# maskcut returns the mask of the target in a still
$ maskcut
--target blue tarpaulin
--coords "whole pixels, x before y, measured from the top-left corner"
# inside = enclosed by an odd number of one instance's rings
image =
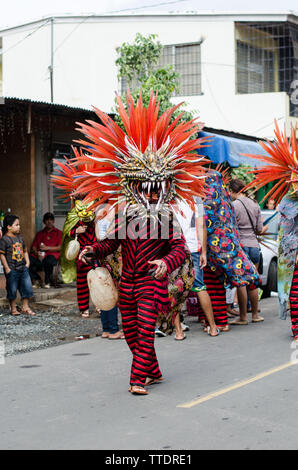
[[[200,131],[199,137],[211,136],[213,138],[207,143],[211,146],[200,148],[198,151],[199,154],[207,157],[215,164],[227,162],[232,167],[237,167],[240,165],[252,166],[252,167],[264,165],[264,163],[254,159],[241,155],[242,153],[261,155],[268,155],[257,142],[216,134]]]

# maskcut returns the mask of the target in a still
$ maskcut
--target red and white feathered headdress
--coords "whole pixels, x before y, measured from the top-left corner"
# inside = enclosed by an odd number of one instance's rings
[[[270,198],[275,200],[277,204],[289,191],[293,187],[293,193],[298,194],[298,148],[296,135],[297,127],[292,128],[290,138],[288,139],[285,131],[281,132],[275,120],[275,135],[276,139],[272,142],[268,140],[265,142],[259,141],[259,143],[269,156],[259,155],[246,155],[264,162],[266,165],[252,170],[256,177],[245,189],[253,189],[257,190],[269,183],[275,182],[274,186],[266,195],[263,200]]]
[[[127,97],[127,113],[120,97],[117,98],[119,114],[125,131],[120,128],[107,114],[95,108],[94,109],[101,122],[88,121],[84,124],[79,123],[79,129],[86,137],[78,141],[81,147],[80,152],[76,151],[75,158],[72,163],[74,170],[71,176],[74,181],[75,192],[86,194],[85,202],[93,202],[94,208],[106,202],[114,205],[118,202],[123,203],[125,207],[136,206],[146,212],[153,202],[157,210],[163,206],[170,206],[178,200],[183,200],[193,206],[192,196],[202,196],[204,192],[204,180],[207,170],[202,166],[207,161],[196,152],[199,148],[207,145],[208,137],[199,139],[193,138],[203,125],[195,120],[182,121],[183,112],[171,122],[173,114],[181,104],[175,106],[165,111],[158,119],[159,105],[157,95],[152,93],[148,107],[144,107],[141,94],[135,107],[130,93]],[[60,187],[66,184],[61,175],[60,180],[54,177],[53,182]],[[82,165],[92,165],[92,169],[82,167]]]

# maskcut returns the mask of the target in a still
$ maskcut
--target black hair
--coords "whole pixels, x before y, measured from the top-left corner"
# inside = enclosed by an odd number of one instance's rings
[[[235,178],[231,180],[229,184],[230,190],[234,192],[234,193],[238,193],[243,190],[244,186],[245,188],[245,184],[242,179]]]
[[[16,215],[15,215],[10,214],[6,215],[3,221],[3,227],[2,231],[4,236],[6,234],[8,230],[8,226],[12,226],[15,221],[19,219],[20,218]]]
[[[55,220],[54,214],[50,212],[48,212],[44,214],[43,219],[43,221],[44,225],[46,221],[50,219],[53,220]]]

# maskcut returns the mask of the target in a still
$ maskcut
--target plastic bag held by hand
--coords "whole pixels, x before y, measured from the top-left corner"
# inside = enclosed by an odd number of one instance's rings
[[[118,292],[115,286],[112,278],[107,268],[103,267],[98,267],[98,268],[90,270],[87,276],[88,285],[90,293],[91,299],[97,309],[104,310],[109,310],[115,307],[118,300]]]
[[[79,253],[80,249],[80,244],[77,239],[77,236],[75,239],[70,241],[67,246],[65,253],[65,255],[66,259],[71,261],[72,260],[76,259]]]

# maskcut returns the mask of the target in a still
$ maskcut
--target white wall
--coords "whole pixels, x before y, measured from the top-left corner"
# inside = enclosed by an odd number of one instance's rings
[[[54,58],[54,101],[58,103],[89,108],[94,105],[109,113],[114,105],[115,91],[119,91],[115,61],[117,56],[116,48],[126,41],[133,41],[137,32],[147,35],[155,32],[163,44],[170,44],[196,42],[203,38],[201,49],[202,71],[202,95],[198,96],[185,97],[190,109],[195,109],[206,126],[260,136],[272,136],[273,118],[281,118],[278,123],[282,123],[286,117],[288,96],[284,93],[275,93],[240,95],[235,94],[235,59],[234,22],[230,19],[213,21],[192,17],[153,18],[149,17],[121,18],[105,18],[91,22],[86,21],[81,24],[72,22],[68,19],[64,21],[60,20],[54,27],[54,49],[57,49]],[[4,94],[10,96],[49,101],[50,97],[49,64],[50,66],[50,25],[40,29],[4,55],[3,68]],[[7,49],[36,29],[37,24],[17,33],[12,31],[4,36],[3,49]],[[176,102],[184,99],[180,97],[172,101]]]
[[[5,96],[12,97],[27,98],[39,101],[50,101],[50,84],[48,67],[50,64],[50,26],[44,26],[32,35],[24,39],[28,35],[37,27],[24,30],[3,37],[3,92]]]

